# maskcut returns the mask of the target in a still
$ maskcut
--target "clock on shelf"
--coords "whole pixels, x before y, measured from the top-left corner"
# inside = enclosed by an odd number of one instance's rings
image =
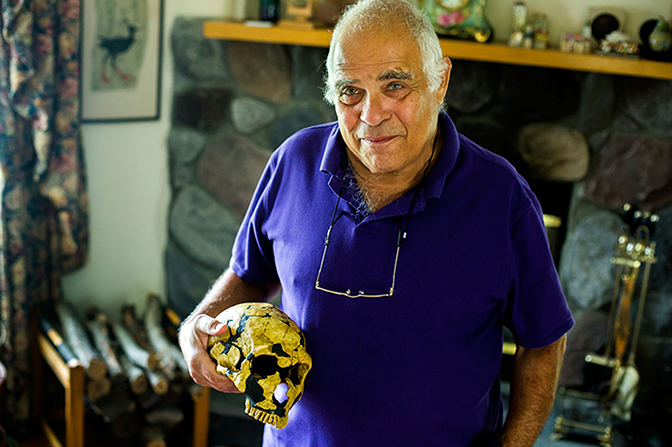
[[[484,10],[485,6],[485,0],[419,0],[419,5],[426,13],[429,17],[437,33],[441,35],[468,39],[483,43],[490,41],[493,37],[493,30],[491,25],[485,16]]]

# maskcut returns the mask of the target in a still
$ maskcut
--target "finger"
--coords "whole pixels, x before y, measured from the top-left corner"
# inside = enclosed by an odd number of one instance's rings
[[[193,378],[199,385],[208,386],[223,392],[239,392],[239,391],[230,379],[224,375],[217,372],[216,364],[209,356],[203,355],[201,352],[201,355],[197,355],[195,359],[199,367],[194,370]]]
[[[199,316],[195,319],[194,324],[195,328],[206,334],[215,336],[224,334],[228,330],[228,326],[218,320],[207,315],[204,314]]]

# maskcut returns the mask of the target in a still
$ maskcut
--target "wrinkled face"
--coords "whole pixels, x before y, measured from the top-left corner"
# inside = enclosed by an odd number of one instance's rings
[[[404,26],[398,25],[384,29],[361,32],[344,32],[334,47],[334,63],[335,85],[338,95],[335,105],[341,133],[347,145],[351,159],[375,174],[418,172],[429,157],[432,143],[437,127],[438,111],[447,87],[447,79],[436,92],[429,92],[423,70],[420,48]]]
[[[218,363],[217,371],[232,380],[238,389],[247,396],[245,413],[264,423],[271,424],[278,428],[283,428],[287,425],[289,409],[302,397],[305,378],[312,365],[312,359],[306,351],[305,337],[297,325],[283,312],[272,304],[264,303],[242,303],[225,310],[217,316],[218,320],[228,325],[229,331],[225,335],[209,337],[210,356]]]

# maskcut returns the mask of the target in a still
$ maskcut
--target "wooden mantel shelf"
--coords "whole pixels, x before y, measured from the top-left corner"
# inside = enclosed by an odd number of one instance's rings
[[[509,64],[533,66],[641,77],[672,80],[672,63],[645,60],[611,56],[564,53],[557,50],[529,50],[509,47],[500,43],[481,44],[473,42],[448,39],[440,39],[442,49],[444,54],[452,58]],[[248,26],[243,24],[220,21],[206,21],[204,25],[204,36],[207,38],[322,47],[328,47],[331,37],[331,32],[325,29],[307,30],[284,28],[276,26],[269,28]]]

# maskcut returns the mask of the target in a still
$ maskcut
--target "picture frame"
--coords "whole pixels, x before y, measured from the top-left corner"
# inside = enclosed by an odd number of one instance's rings
[[[81,58],[81,97],[80,118],[83,123],[127,122],[134,121],[151,121],[160,119],[161,97],[161,79],[163,40],[163,18],[164,0],[82,0]]]

